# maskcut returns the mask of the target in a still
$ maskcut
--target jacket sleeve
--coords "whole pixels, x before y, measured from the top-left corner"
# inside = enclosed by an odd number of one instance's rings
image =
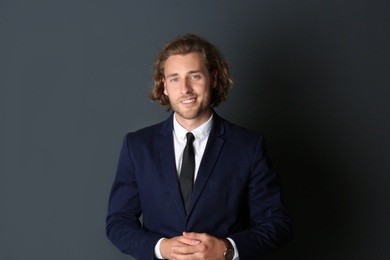
[[[265,146],[263,137],[260,137],[257,143],[250,177],[248,184],[248,201],[249,213],[251,221],[251,225],[248,229],[230,236],[234,241],[238,249],[240,260],[253,259],[258,259],[279,247],[285,243],[290,239],[292,226],[291,219],[287,211],[282,202],[281,193],[281,186],[277,174],[271,170],[265,154]]]
[[[154,247],[158,241],[162,236],[159,234],[145,230],[142,226],[140,219],[142,212],[136,179],[133,163],[131,159],[128,143],[128,135],[124,138],[118,164],[116,176],[113,183],[109,199],[108,212],[106,220],[106,232],[107,236],[117,248],[123,252],[139,259],[154,259]]]

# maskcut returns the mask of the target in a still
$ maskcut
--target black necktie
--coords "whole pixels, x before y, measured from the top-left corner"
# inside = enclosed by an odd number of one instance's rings
[[[183,200],[186,209],[187,211],[192,192],[193,182],[194,182],[195,160],[194,150],[193,146],[194,136],[191,132],[186,133],[187,139],[187,143],[183,153],[183,158],[180,176],[179,179],[180,187]]]

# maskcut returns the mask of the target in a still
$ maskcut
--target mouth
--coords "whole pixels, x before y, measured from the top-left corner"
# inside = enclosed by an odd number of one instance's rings
[[[189,98],[188,99],[184,99],[180,102],[182,103],[185,104],[190,104],[195,102],[196,100],[196,98]]]

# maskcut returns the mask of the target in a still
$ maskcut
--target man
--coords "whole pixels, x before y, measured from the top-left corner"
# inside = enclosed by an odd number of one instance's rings
[[[259,259],[285,242],[290,238],[291,220],[281,201],[280,188],[276,174],[271,170],[266,158],[263,137],[251,131],[234,125],[218,116],[212,107],[216,106],[226,100],[229,89],[232,85],[229,68],[218,49],[203,38],[196,35],[184,35],[174,39],[163,48],[156,58],[154,73],[155,86],[149,97],[174,112],[166,121],[126,135],[121,151],[116,175],[110,195],[106,229],[108,238],[123,252],[139,259],[255,259]]]

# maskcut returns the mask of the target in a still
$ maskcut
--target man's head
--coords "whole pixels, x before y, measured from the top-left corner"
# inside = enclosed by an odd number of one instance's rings
[[[186,35],[178,36],[164,46],[157,56],[156,59],[154,69],[154,87],[149,94],[149,98],[154,101],[158,101],[161,105],[165,106],[169,111],[172,107],[167,96],[164,93],[165,71],[165,64],[168,58],[174,55],[183,55],[191,53],[199,53],[203,58],[206,67],[210,75],[211,85],[213,85],[211,96],[211,106],[217,106],[227,99],[228,91],[232,87],[233,83],[228,65],[217,48],[202,37],[192,34],[188,34]]]

